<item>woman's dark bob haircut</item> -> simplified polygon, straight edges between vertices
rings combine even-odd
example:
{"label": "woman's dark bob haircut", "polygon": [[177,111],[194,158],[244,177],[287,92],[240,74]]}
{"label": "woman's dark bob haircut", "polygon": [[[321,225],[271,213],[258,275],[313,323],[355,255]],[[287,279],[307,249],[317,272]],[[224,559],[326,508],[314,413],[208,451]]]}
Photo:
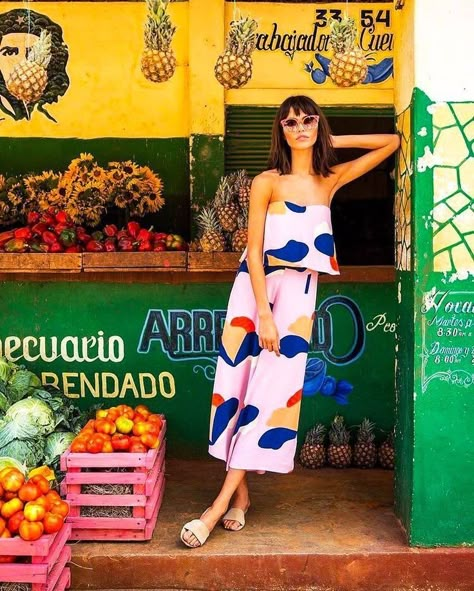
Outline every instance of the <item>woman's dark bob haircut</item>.
{"label": "woman's dark bob haircut", "polygon": [[280,121],[288,117],[291,107],[298,117],[301,113],[319,116],[318,136],[315,144],[313,148],[313,168],[315,173],[324,177],[328,177],[332,173],[331,166],[336,160],[330,137],[331,131],[327,120],[319,106],[309,97],[302,95],[288,97],[280,106],[273,123],[271,149],[268,164],[268,169],[276,169],[279,173],[284,175],[291,173],[291,149],[286,141]]}

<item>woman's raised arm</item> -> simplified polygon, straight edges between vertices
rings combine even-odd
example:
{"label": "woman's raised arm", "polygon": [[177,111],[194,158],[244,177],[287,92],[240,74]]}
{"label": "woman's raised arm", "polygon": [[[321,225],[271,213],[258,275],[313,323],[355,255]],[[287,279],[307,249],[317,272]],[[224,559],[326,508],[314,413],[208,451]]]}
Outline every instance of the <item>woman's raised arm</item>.
{"label": "woman's raised arm", "polygon": [[369,152],[358,158],[351,161],[339,164],[332,167],[334,174],[332,177],[334,183],[330,197],[342,186],[360,177],[377,166],[380,163],[397,150],[400,145],[400,137],[396,134],[368,134],[364,135],[353,135],[331,136],[332,144],[334,148],[359,148],[371,150]]}

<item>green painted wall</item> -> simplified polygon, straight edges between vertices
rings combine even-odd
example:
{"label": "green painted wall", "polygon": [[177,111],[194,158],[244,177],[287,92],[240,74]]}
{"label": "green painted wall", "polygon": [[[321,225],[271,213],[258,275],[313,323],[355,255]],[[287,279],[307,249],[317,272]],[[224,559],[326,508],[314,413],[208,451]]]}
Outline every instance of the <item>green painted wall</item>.
{"label": "green painted wall", "polygon": [[[57,381],[82,407],[101,402],[111,406],[122,400],[133,402],[139,399],[167,415],[169,422],[170,455],[202,456],[206,454],[210,398],[219,337],[231,284],[142,284],[46,282],[30,283],[2,282],[0,292],[1,323],[0,328],[0,351],[44,374],[45,382]],[[318,394],[304,399],[299,440],[315,421],[330,422],[336,412],[342,412],[352,427],[367,415],[380,427],[388,431],[393,425],[394,405],[394,364],[395,304],[393,284],[342,284],[321,284],[318,298],[318,316],[320,324],[314,328],[312,355],[327,361],[327,375],[347,380],[354,385],[349,404],[341,407],[333,398]],[[53,360],[53,339],[57,340],[57,358]],[[102,339],[104,343],[102,360],[97,359]]]}
{"label": "green painted wall", "polygon": [[0,138],[1,170],[2,175],[15,175],[52,169],[56,171],[65,170],[72,159],[85,151],[94,155],[101,166],[115,160],[132,160],[141,165],[148,165],[161,176],[164,186],[164,195],[166,203],[159,213],[144,218],[144,224],[153,224],[157,230],[177,232],[189,237],[190,216],[189,205],[189,151],[187,138],[156,139],[152,138],[100,138],[96,139],[60,138],[4,138]]}
{"label": "green painted wall", "polygon": [[[473,420],[474,412],[474,296],[472,277],[474,270],[474,249],[472,245],[474,189],[472,185],[474,158],[472,150],[474,103],[445,103],[436,105],[422,91],[415,89],[413,104],[413,131],[415,175],[413,180],[414,224],[413,233],[414,265],[413,284],[410,277],[402,281],[402,302],[407,321],[401,326],[408,349],[398,359],[412,375],[399,383],[400,413],[409,417],[413,407],[413,447],[409,431],[402,428],[403,436],[408,438],[402,460],[401,474],[406,473],[405,486],[412,484],[412,506],[407,527],[411,544],[424,546],[474,544],[474,457],[472,453],[474,442]],[[413,341],[408,327],[413,304]],[[406,515],[407,507],[399,507]]]}

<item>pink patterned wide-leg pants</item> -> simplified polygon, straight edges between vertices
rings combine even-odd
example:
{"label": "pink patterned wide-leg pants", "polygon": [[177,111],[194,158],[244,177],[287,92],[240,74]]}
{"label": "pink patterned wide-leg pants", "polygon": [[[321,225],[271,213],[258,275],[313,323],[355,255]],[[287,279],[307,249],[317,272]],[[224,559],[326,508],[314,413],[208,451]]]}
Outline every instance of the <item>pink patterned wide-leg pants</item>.
{"label": "pink patterned wide-leg pants", "polygon": [[293,470],[297,432],[307,356],[315,313],[318,273],[309,269],[279,268],[266,274],[267,293],[280,339],[280,356],[258,346],[258,316],[249,274],[245,262],[240,268],[231,291],[216,369],[211,409],[209,454],[225,461],[227,468],[287,473]]}

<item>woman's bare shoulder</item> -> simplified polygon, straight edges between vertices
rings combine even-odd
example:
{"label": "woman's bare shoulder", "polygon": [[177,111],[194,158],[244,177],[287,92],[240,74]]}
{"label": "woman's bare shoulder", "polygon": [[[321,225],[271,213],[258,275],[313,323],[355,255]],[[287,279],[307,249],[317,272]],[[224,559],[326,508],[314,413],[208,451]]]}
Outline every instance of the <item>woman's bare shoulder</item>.
{"label": "woman's bare shoulder", "polygon": [[269,187],[273,188],[277,178],[279,177],[279,172],[275,169],[270,170],[266,170],[255,176],[253,180],[254,184],[261,187]]}

